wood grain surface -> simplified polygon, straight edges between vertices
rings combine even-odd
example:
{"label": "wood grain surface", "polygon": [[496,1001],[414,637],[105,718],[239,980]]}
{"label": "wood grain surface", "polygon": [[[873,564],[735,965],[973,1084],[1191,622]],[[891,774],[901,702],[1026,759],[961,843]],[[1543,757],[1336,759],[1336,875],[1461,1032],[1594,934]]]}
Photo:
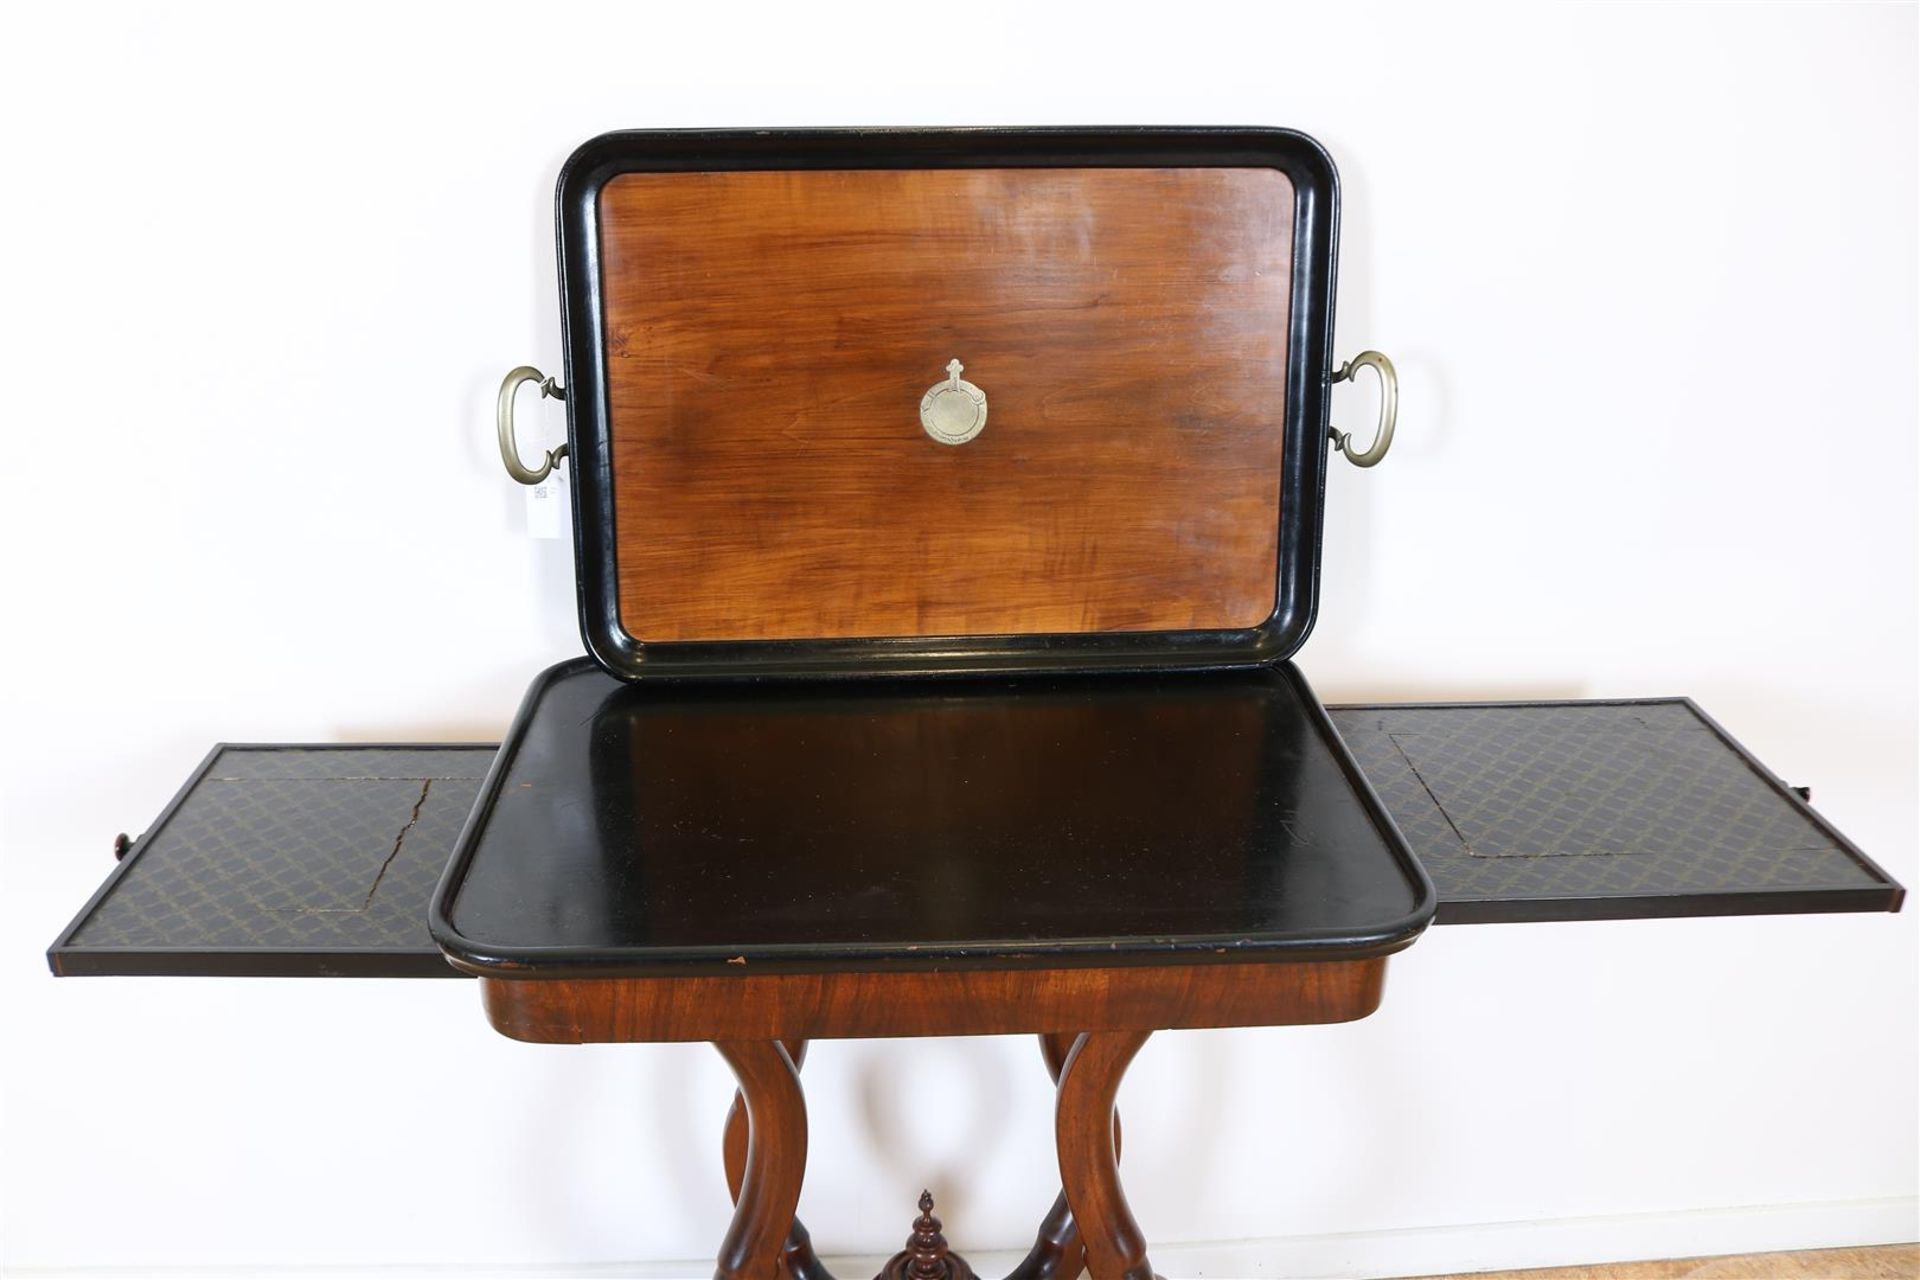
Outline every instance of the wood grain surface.
{"label": "wood grain surface", "polygon": [[[1472,1280],[1911,1280],[1920,1274],[1920,1245],[1900,1244],[1895,1245],[1644,1261],[1512,1271],[1474,1273]],[[1470,1280],[1463,1275],[1426,1278],[1430,1280]]]}
{"label": "wood grain surface", "polygon": [[646,1042],[936,1036],[1334,1023],[1372,1014],[1382,997],[1386,958],[1363,960],[1186,964],[1101,968],[693,976],[681,978],[481,978],[483,1004],[494,1027],[511,1038],[538,1043]]}
{"label": "wood grain surface", "polygon": [[1089,1032],[1078,1037],[1063,1066],[1057,1086],[1056,1113],[1056,1144],[1064,1194],[1081,1230],[1087,1271],[1094,1280],[1158,1280],[1149,1261],[1146,1240],[1128,1204],[1119,1176],[1115,1100],[1126,1069],[1151,1034],[1150,1030]]}
{"label": "wood grain surface", "polygon": [[806,1165],[807,1125],[805,1104],[794,1063],[783,1045],[769,1042],[716,1042],[716,1048],[734,1071],[748,1116],[746,1152],[733,1216],[716,1261],[715,1280],[776,1280],[795,1217]]}
{"label": "wood grain surface", "polygon": [[[611,179],[599,196],[616,552],[622,625],[642,642],[1222,629],[1256,626],[1273,611],[1292,256],[1293,187],[1276,169],[1084,169],[640,172]],[[986,427],[971,443],[944,446],[922,432],[918,402],[955,358],[989,399]]]}

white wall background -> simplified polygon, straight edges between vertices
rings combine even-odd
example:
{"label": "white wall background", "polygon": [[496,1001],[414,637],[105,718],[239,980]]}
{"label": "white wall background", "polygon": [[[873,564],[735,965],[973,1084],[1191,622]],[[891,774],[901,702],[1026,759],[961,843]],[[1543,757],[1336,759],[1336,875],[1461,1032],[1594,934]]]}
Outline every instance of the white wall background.
{"label": "white wall background", "polygon": [[[50,979],[40,952],[109,868],[111,835],[144,827],[213,740],[492,738],[539,667],[578,651],[566,544],[532,541],[490,441],[493,389],[511,364],[559,365],[550,187],[570,148],[606,127],[895,123],[1264,123],[1304,127],[1334,151],[1345,181],[1338,350],[1386,349],[1403,377],[1401,440],[1382,469],[1331,475],[1323,613],[1301,662],[1326,698],[1692,695],[1909,885],[1916,883],[1916,10],[1910,6],[1040,6],[925,7],[15,6],[0,55],[0,349],[7,363],[0,938],[3,1251],[12,1268],[429,1267],[704,1275],[727,1216],[717,1140],[731,1082],[704,1047],[531,1048],[495,1036],[464,983]],[[1916,912],[1901,915],[1439,929],[1397,962],[1382,1013],[1350,1028],[1166,1034],[1143,1053],[1123,1093],[1129,1186],[1163,1272],[1349,1274],[1913,1238],[1916,1199]],[[827,1253],[881,1254],[897,1246],[924,1181],[967,1250],[1021,1249],[1053,1193],[1043,1070],[1025,1040],[820,1044],[808,1069],[816,1138],[803,1212]],[[1371,393],[1342,390],[1335,417],[1361,427]]]}

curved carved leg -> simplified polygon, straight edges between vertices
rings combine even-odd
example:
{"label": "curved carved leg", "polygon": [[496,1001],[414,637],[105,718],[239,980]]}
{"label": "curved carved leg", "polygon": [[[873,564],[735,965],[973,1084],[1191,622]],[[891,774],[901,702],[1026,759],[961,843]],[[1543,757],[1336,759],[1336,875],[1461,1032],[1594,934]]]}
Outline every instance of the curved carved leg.
{"label": "curved carved leg", "polygon": [[747,1139],[734,1215],[717,1258],[716,1280],[777,1280],[783,1267],[785,1247],[792,1230],[805,1167],[807,1139],[805,1107],[795,1065],[786,1047],[778,1041],[714,1042],[738,1080],[747,1120]]}
{"label": "curved carved leg", "polygon": [[[1058,1196],[1036,1234],[1036,1240],[1028,1254],[1009,1274],[1006,1280],[1074,1280],[1086,1266],[1084,1245],[1064,1192]],[[1057,1083],[1067,1057],[1078,1037],[1078,1033],[1042,1033],[1039,1037],[1042,1054],[1051,1078]],[[1116,1111],[1113,1124],[1115,1156],[1117,1162],[1121,1147],[1121,1122]]]}
{"label": "curved carved leg", "polygon": [[1057,1090],[1056,1137],[1064,1194],[1082,1234],[1087,1267],[1095,1280],[1155,1280],[1144,1239],[1128,1205],[1119,1181],[1114,1123],[1114,1103],[1124,1071],[1152,1033],[1145,1031],[1083,1032],[1075,1042],[1062,1067]]}
{"label": "curved carved leg", "polygon": [[[746,1107],[741,1093],[737,1090],[726,1118],[723,1136],[723,1158],[730,1197],[738,1203],[747,1160],[749,1129]],[[832,1274],[817,1257],[811,1244],[810,1233],[796,1216],[783,1249],[782,1263],[785,1274],[793,1280],[833,1280]],[[803,1066],[808,1043],[805,1039],[782,1041],[797,1071]]]}
{"label": "curved carved leg", "polygon": [[1035,1242],[1027,1255],[1008,1275],[1006,1280],[1074,1280],[1085,1267],[1085,1252],[1083,1242],[1063,1191],[1058,1196],[1036,1234]]}

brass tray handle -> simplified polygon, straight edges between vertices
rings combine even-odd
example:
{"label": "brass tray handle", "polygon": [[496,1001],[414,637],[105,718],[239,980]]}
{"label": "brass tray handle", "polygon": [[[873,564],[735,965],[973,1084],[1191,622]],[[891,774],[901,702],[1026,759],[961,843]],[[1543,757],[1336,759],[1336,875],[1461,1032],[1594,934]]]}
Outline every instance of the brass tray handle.
{"label": "brass tray handle", "polygon": [[551,378],[532,366],[519,366],[506,375],[499,392],[496,412],[498,441],[502,460],[509,475],[520,484],[532,486],[544,482],[558,463],[568,456],[568,445],[563,444],[547,452],[537,469],[529,469],[522,463],[516,441],[514,423],[514,401],[519,387],[530,382],[539,384],[542,397],[565,401],[565,391]]}
{"label": "brass tray handle", "polygon": [[1397,416],[1397,377],[1392,362],[1379,351],[1366,350],[1344,364],[1332,375],[1330,382],[1337,383],[1354,379],[1359,368],[1372,367],[1380,379],[1380,413],[1375,440],[1364,452],[1355,452],[1351,434],[1330,427],[1330,439],[1354,466],[1365,468],[1374,466],[1383,459],[1392,444]]}

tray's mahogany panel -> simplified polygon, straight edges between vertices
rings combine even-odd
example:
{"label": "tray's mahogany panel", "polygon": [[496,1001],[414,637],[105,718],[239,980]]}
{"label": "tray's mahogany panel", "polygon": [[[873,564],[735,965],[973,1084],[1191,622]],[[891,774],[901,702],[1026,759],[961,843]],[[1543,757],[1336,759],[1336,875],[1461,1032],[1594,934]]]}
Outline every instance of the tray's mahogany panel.
{"label": "tray's mahogany panel", "polygon": [[[645,642],[1236,629],[1258,627],[1275,609],[1295,210],[1291,179],[1272,167],[775,170],[619,174],[597,197],[619,606],[623,629]],[[966,445],[944,446],[922,432],[918,402],[955,358],[989,399],[986,429]]]}

